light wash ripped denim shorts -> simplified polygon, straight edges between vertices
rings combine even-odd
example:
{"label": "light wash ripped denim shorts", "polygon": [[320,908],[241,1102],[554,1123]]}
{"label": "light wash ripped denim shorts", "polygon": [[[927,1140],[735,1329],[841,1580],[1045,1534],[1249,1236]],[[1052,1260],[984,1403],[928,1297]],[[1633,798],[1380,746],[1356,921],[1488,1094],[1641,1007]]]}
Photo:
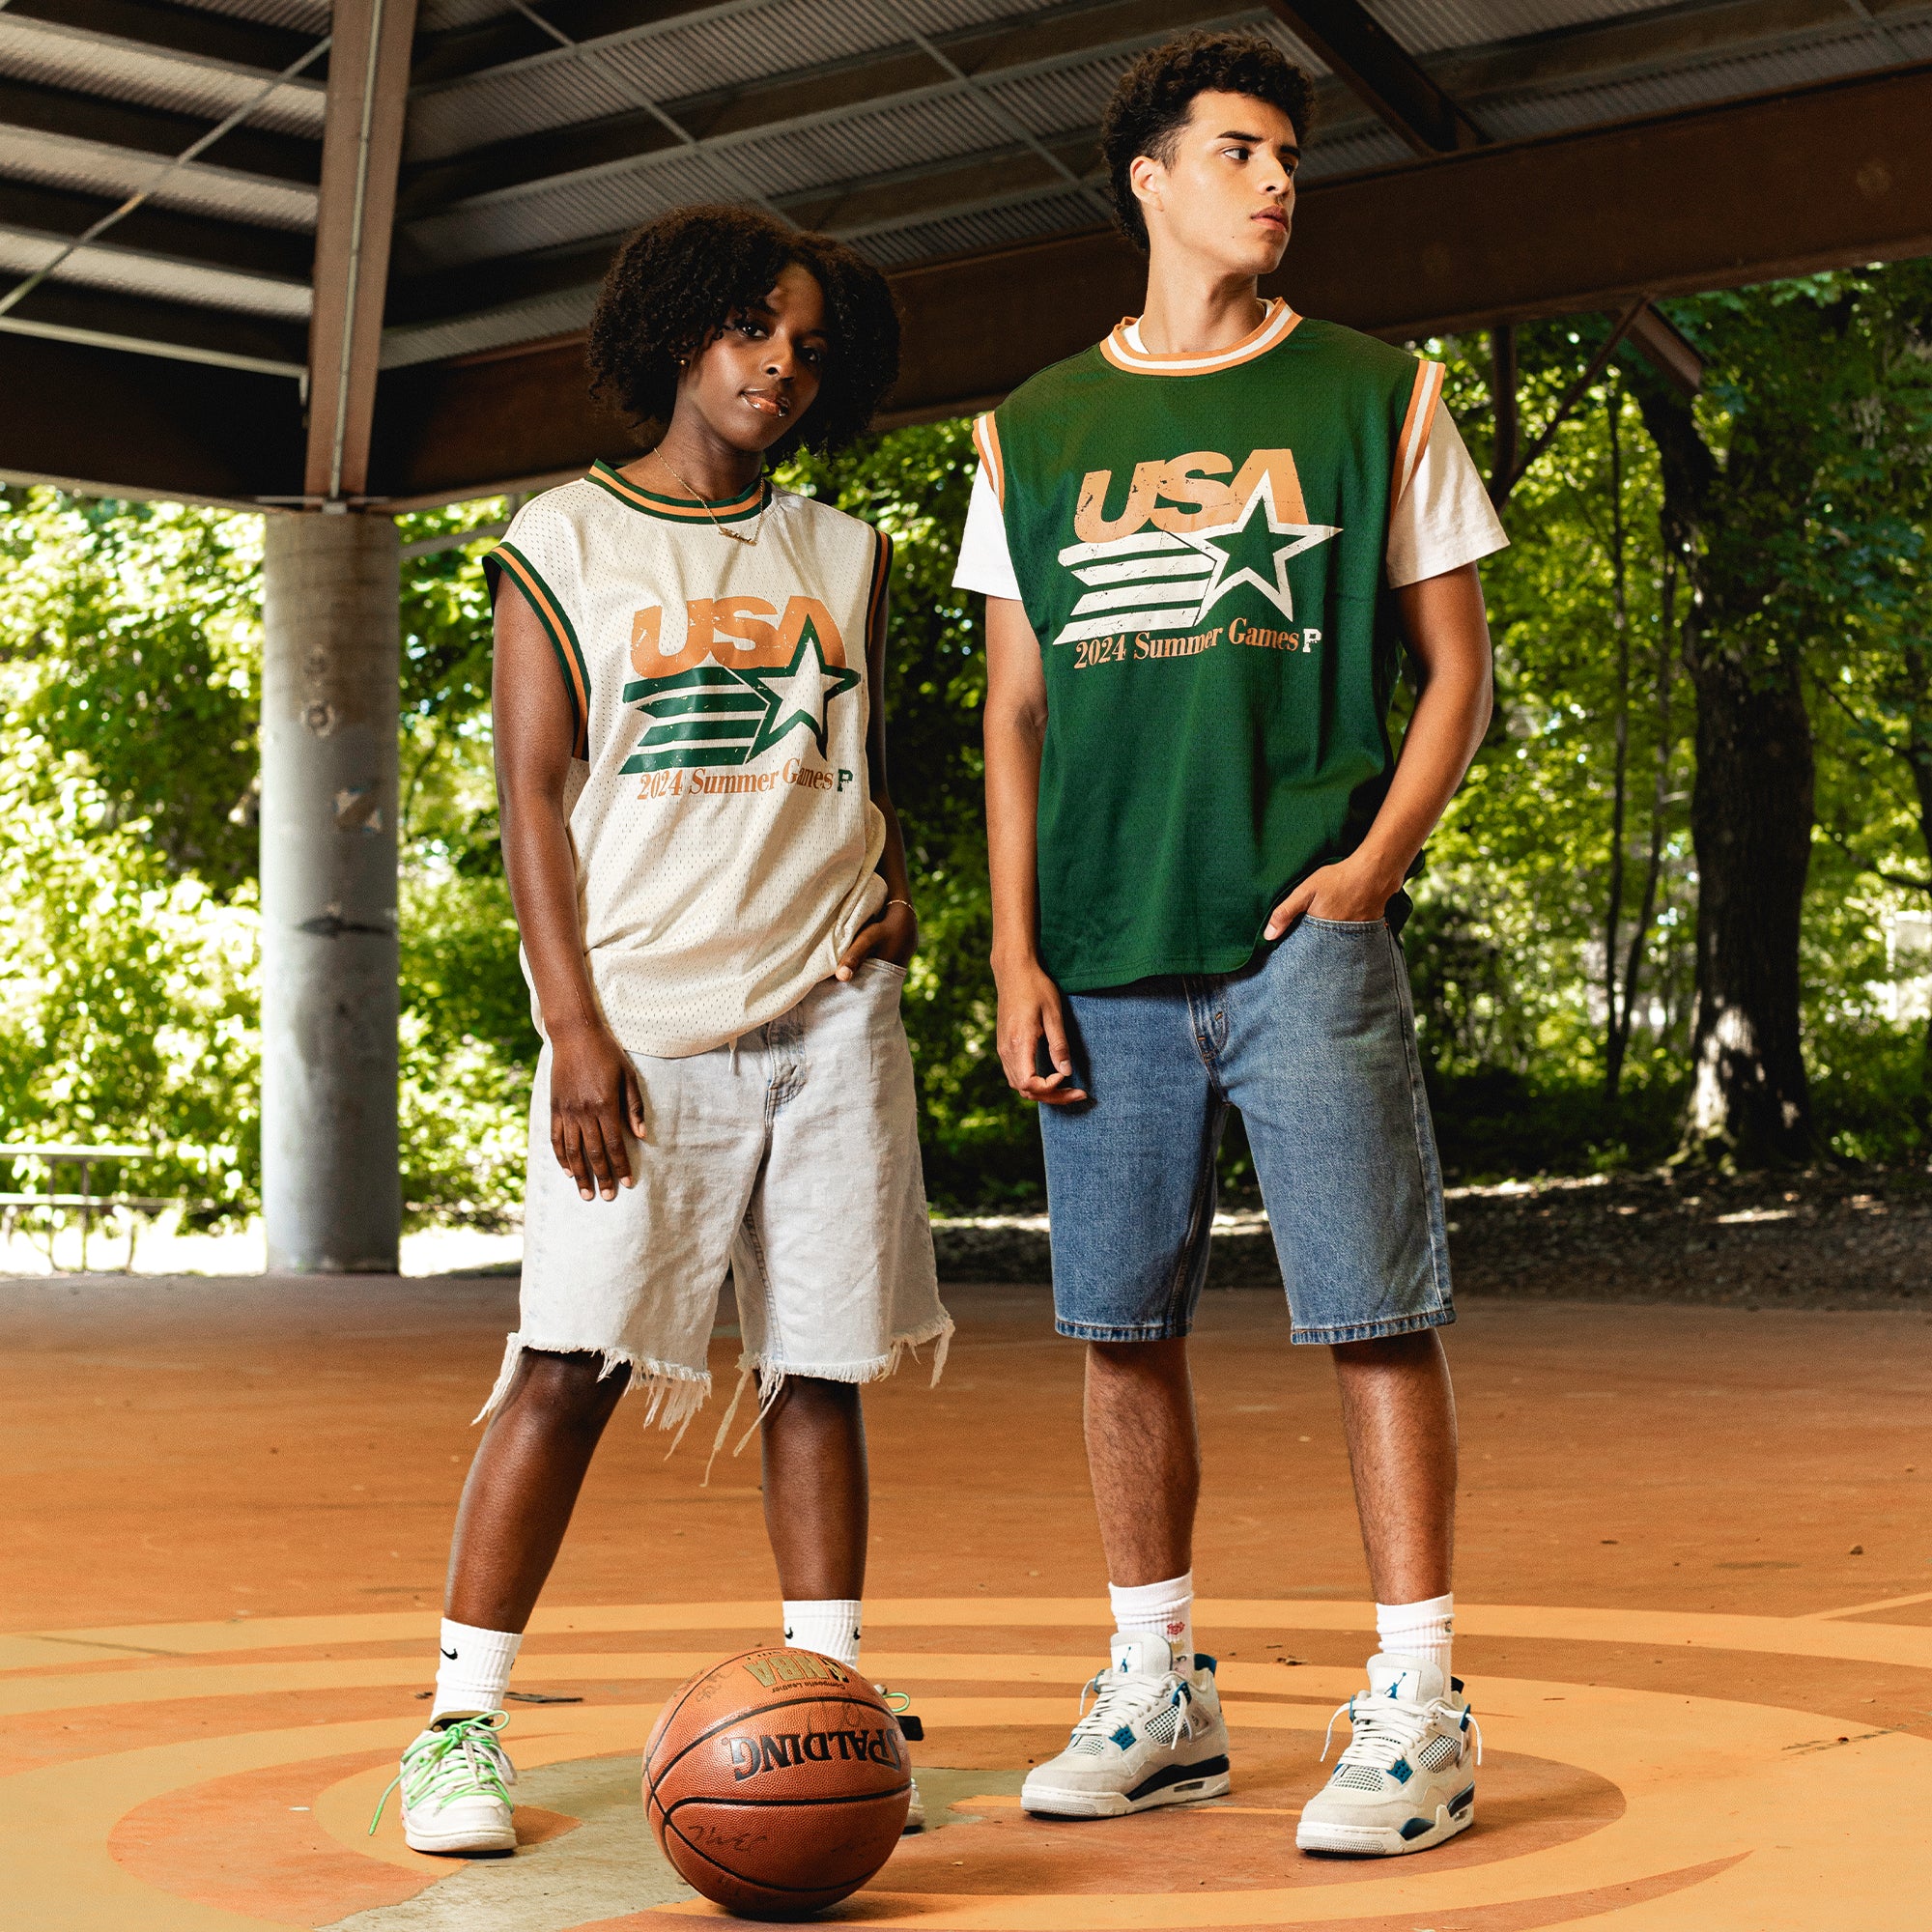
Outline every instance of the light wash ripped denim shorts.
{"label": "light wash ripped denim shorts", "polygon": [[1186,1335],[1206,1276],[1216,1196],[1215,1158],[1229,1107],[1240,1110],[1272,1229],[1297,1344],[1349,1344],[1454,1321],[1439,1167],[1422,1077],[1406,970],[1396,937],[1384,922],[1340,923],[1305,916],[1273,951],[1236,974],[1151,979],[1120,988],[1065,997],[1076,1076],[1090,1101],[1039,1110],[1048,1182],[1057,1332],[1094,1341],[1156,1340]]}
{"label": "light wash ripped denim shorts", "polygon": [[913,1068],[899,1008],[905,969],[876,958],[863,962],[851,981],[822,980],[787,1012],[726,1046],[678,1059],[635,1055],[649,1137],[628,1147],[636,1185],[585,1202],[551,1148],[549,1046],[540,1055],[531,1097],[520,1320],[483,1415],[501,1403],[523,1350],[601,1354],[606,1373],[627,1364],[650,1421],[681,1428],[709,1394],[708,1347],[726,1272],[734,1282],[742,1343],[738,1394],[753,1377],[767,1404],[789,1376],[863,1383],[891,1374],[908,1349],[935,1342],[934,1380],[953,1325],[940,1302],[917,1135]]}

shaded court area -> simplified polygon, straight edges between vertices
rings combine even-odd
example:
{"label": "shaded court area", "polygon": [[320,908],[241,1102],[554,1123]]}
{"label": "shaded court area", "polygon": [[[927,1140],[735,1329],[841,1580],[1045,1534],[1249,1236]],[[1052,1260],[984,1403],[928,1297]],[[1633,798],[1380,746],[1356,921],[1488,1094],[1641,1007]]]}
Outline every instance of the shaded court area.
{"label": "shaded court area", "polygon": [[[1235,1743],[1235,1791],[1211,1805],[1097,1824],[1029,1821],[1015,1796],[1027,1765],[1058,1748],[1108,1631],[1078,1428],[1079,1350],[1049,1339],[1044,1291],[1010,1286],[952,1289],[959,1331],[939,1390],[916,1368],[867,1396],[876,1497],[866,1665],[913,1696],[927,1737],[914,1751],[933,1822],[832,1920],[976,1932],[1294,1924],[1376,1932],[1497,1932],[1595,1921],[1625,1928],[1918,1927],[1932,1850],[1898,1823],[1898,1797],[1932,1769],[1931,1323],[1923,1315],[1472,1301],[1450,1335],[1465,1442],[1458,1656],[1485,1730],[1476,1828],[1435,1854],[1383,1863],[1309,1860],[1291,1845],[1331,1708],[1356,1688],[1373,1623],[1326,1357],[1289,1347],[1285,1309],[1264,1289],[1209,1292],[1196,1356],[1208,1469],[1199,1557],[1201,1642],[1218,1654]],[[14,1280],[0,1292],[0,1408],[11,1485],[6,1635],[0,1638],[0,1919],[38,1932],[641,1928],[722,1918],[659,1862],[638,1807],[638,1753],[661,1699],[692,1670],[777,1634],[753,1449],[701,1476],[722,1392],[677,1451],[620,1406],[515,1679],[511,1741],[522,1772],[516,1858],[468,1862],[409,1853],[392,1809],[372,1838],[365,1827],[428,1689],[448,1524],[514,1305],[514,1279],[93,1279]],[[728,1304],[712,1353],[721,1384],[736,1363]]]}

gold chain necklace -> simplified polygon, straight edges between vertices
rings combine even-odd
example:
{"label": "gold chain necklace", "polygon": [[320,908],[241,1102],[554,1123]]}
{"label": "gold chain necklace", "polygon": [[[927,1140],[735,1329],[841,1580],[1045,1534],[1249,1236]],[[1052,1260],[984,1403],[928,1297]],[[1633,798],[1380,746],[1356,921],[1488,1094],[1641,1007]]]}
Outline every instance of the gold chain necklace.
{"label": "gold chain necklace", "polygon": [[747,536],[721,524],[712,508],[710,502],[686,482],[670,465],[660,448],[652,451],[666,470],[686,494],[697,501],[721,535],[750,547],[756,547],[761,530],[764,503],[761,499],[753,535]]}

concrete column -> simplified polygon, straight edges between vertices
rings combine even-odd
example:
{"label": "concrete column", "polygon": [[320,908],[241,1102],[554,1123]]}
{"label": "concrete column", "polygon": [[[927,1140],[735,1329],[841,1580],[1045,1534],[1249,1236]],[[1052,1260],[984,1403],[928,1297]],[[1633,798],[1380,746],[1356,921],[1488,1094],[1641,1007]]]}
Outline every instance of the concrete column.
{"label": "concrete column", "polygon": [[270,1269],[307,1272],[394,1272],[399,1261],[397,829],[399,695],[399,543],[393,521],[381,515],[272,514],[267,521],[262,719],[261,880],[263,922],[263,1188]]}

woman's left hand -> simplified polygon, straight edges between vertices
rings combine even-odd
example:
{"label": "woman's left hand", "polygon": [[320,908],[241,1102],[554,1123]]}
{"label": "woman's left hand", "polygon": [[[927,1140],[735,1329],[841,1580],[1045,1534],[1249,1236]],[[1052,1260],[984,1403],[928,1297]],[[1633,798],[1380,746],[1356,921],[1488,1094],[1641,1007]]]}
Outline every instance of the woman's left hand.
{"label": "woman's left hand", "polygon": [[858,967],[868,957],[877,956],[903,967],[911,960],[919,942],[918,919],[904,900],[893,899],[859,932],[836,968],[835,977],[841,981],[851,980]]}

